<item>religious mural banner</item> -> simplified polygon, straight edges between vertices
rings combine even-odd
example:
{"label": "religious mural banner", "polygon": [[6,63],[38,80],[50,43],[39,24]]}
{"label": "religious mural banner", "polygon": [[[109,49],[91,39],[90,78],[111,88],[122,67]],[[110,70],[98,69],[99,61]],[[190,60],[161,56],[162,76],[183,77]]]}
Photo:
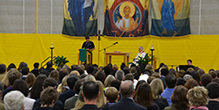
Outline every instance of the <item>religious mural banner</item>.
{"label": "religious mural banner", "polygon": [[103,34],[108,36],[119,37],[135,37],[144,36],[149,34],[148,23],[148,14],[149,4],[149,0],[106,0],[104,1],[105,9],[105,18],[104,29]]}
{"label": "religious mural banner", "polygon": [[190,30],[190,0],[152,0],[151,3],[151,14],[152,20],[151,35],[160,36],[165,36],[163,37],[170,36],[180,36],[187,35],[191,33]]}
{"label": "religious mural banner", "polygon": [[97,8],[98,0],[64,0],[64,20],[62,33],[67,35],[76,36],[83,36],[88,35],[92,36],[97,34]]}

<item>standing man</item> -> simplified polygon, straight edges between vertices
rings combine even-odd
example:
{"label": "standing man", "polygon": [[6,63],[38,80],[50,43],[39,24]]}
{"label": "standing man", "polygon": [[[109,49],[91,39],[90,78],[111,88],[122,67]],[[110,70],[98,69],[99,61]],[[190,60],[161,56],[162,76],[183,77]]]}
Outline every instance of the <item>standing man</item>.
{"label": "standing man", "polygon": [[139,57],[144,58],[146,54],[143,50],[143,47],[141,46],[140,45],[138,49],[139,51],[139,52],[136,56],[133,62],[137,67],[137,62],[139,59]]}
{"label": "standing man", "polygon": [[[95,48],[94,43],[91,41],[90,40],[88,35],[84,38],[87,40],[83,43],[82,48],[87,49],[87,51],[89,51],[91,55],[90,57],[89,55],[89,57],[92,65],[92,52]],[[88,60],[88,59],[87,58],[87,60]],[[87,61],[86,60],[86,62],[87,62]]]}

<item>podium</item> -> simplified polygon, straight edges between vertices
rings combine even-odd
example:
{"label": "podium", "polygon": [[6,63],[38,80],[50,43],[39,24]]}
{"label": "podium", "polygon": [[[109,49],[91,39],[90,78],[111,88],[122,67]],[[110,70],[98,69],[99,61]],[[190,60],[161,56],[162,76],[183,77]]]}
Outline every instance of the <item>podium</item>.
{"label": "podium", "polygon": [[131,53],[123,52],[104,52],[105,54],[105,64],[106,66],[109,62],[110,64],[112,60],[112,56],[123,56],[124,58],[124,62],[127,66],[128,65],[129,59],[129,54]]}
{"label": "podium", "polygon": [[92,53],[86,49],[79,49],[78,62],[78,64],[82,64],[83,62],[87,64],[91,63],[92,65]]}

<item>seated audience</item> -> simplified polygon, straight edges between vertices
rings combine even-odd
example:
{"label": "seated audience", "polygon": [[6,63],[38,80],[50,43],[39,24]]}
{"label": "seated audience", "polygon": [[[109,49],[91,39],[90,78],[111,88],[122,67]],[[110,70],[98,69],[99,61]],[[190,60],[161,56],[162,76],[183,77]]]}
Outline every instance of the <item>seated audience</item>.
{"label": "seated audience", "polygon": [[24,109],[27,110],[31,110],[33,107],[33,103],[34,105],[35,100],[28,97],[28,87],[26,83],[23,79],[19,79],[15,80],[15,81],[12,87],[13,90],[17,90],[21,92],[25,96],[24,99]]}
{"label": "seated audience", "polygon": [[69,88],[70,89],[66,91],[61,94],[60,95],[59,100],[64,104],[66,99],[67,99],[75,95],[75,91],[73,90],[75,83],[78,79],[77,75],[73,74],[67,78],[67,84]]}
{"label": "seated audience", "polygon": [[156,99],[154,99],[154,103],[155,103],[159,106],[160,110],[164,110],[165,107],[169,106],[169,105],[166,98],[162,97],[161,94],[164,90],[163,85],[161,79],[157,78],[151,81],[153,82],[150,83],[154,98]]}
{"label": "seated audience", "polygon": [[103,109],[108,107],[108,106],[113,104],[116,103],[118,98],[119,98],[119,94],[118,90],[114,87],[108,87],[105,91],[106,98],[108,102],[106,104],[103,108]]}
{"label": "seated audience", "polygon": [[176,77],[174,75],[170,74],[168,74],[165,78],[166,89],[165,89],[161,95],[162,96],[166,98],[169,104],[169,106],[172,104],[171,97],[173,93],[175,85],[176,85]]}
{"label": "seated audience", "polygon": [[153,99],[154,100],[152,91],[150,85],[146,83],[144,83],[140,85],[137,89],[137,90],[135,94],[135,102],[143,106],[149,110],[160,110],[157,104],[153,103]]}
{"label": "seated audience", "polygon": [[171,97],[172,105],[168,107],[167,107],[163,110],[189,110],[189,106],[188,101],[186,97],[188,90],[188,89],[183,86],[180,85],[180,86],[175,87],[175,89]]}
{"label": "seated audience", "polygon": [[24,95],[19,91],[15,90],[10,92],[9,92],[5,95],[4,100],[4,106],[5,110],[24,110]]}
{"label": "seated audience", "polygon": [[201,76],[200,84],[205,87],[208,85],[206,84],[209,84],[211,82],[212,78],[213,77],[209,74],[205,74]]}
{"label": "seated audience", "polygon": [[205,105],[207,104],[208,100],[208,92],[204,87],[198,86],[193,88],[192,88],[188,91],[187,96],[188,101],[190,105],[190,110],[208,110],[208,109]]}
{"label": "seated audience", "polygon": [[83,106],[80,110],[99,110],[97,107],[96,102],[97,104],[97,100],[99,96],[99,85],[95,82],[91,81],[87,81],[89,82],[85,82],[83,85],[83,89],[82,94],[83,95],[85,104]]}
{"label": "seated audience", "polygon": [[190,89],[194,87],[199,86],[198,82],[197,81],[193,79],[189,79],[184,86],[189,90]]}
{"label": "seated audience", "polygon": [[80,93],[80,88],[83,82],[83,79],[78,79],[80,80],[77,80],[74,86],[75,95],[69,98],[65,101],[64,108],[65,110],[69,110],[75,107],[75,104],[78,99],[79,91]]}
{"label": "seated audience", "polygon": [[215,82],[213,82],[209,83],[206,87],[206,89],[207,89],[209,93],[208,94],[209,99],[207,100],[209,100],[207,106],[209,110],[219,110],[219,84]]}
{"label": "seated audience", "polygon": [[59,95],[56,89],[52,87],[48,87],[44,89],[41,93],[40,97],[41,101],[41,106],[36,110],[53,110],[53,105],[54,107],[55,103],[58,99]]}
{"label": "seated audience", "polygon": [[39,74],[39,63],[37,62],[35,63],[34,63],[33,67],[34,65],[34,69],[32,71],[31,69],[31,74],[32,72],[35,76],[36,78]]}
{"label": "seated audience", "polygon": [[120,88],[120,92],[122,96],[122,99],[116,103],[107,107],[108,110],[147,110],[146,108],[134,102],[133,98],[135,93],[134,86],[133,87],[133,82],[128,80],[126,81],[125,81],[121,84]]}

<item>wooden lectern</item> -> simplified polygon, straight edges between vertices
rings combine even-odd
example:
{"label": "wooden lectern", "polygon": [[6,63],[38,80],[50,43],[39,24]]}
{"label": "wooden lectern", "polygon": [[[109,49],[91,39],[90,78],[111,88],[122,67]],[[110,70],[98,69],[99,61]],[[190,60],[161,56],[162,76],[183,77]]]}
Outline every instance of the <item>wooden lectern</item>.
{"label": "wooden lectern", "polygon": [[87,64],[92,63],[92,56],[91,52],[90,52],[86,49],[79,49],[78,62],[78,64],[82,64],[83,62]]}

